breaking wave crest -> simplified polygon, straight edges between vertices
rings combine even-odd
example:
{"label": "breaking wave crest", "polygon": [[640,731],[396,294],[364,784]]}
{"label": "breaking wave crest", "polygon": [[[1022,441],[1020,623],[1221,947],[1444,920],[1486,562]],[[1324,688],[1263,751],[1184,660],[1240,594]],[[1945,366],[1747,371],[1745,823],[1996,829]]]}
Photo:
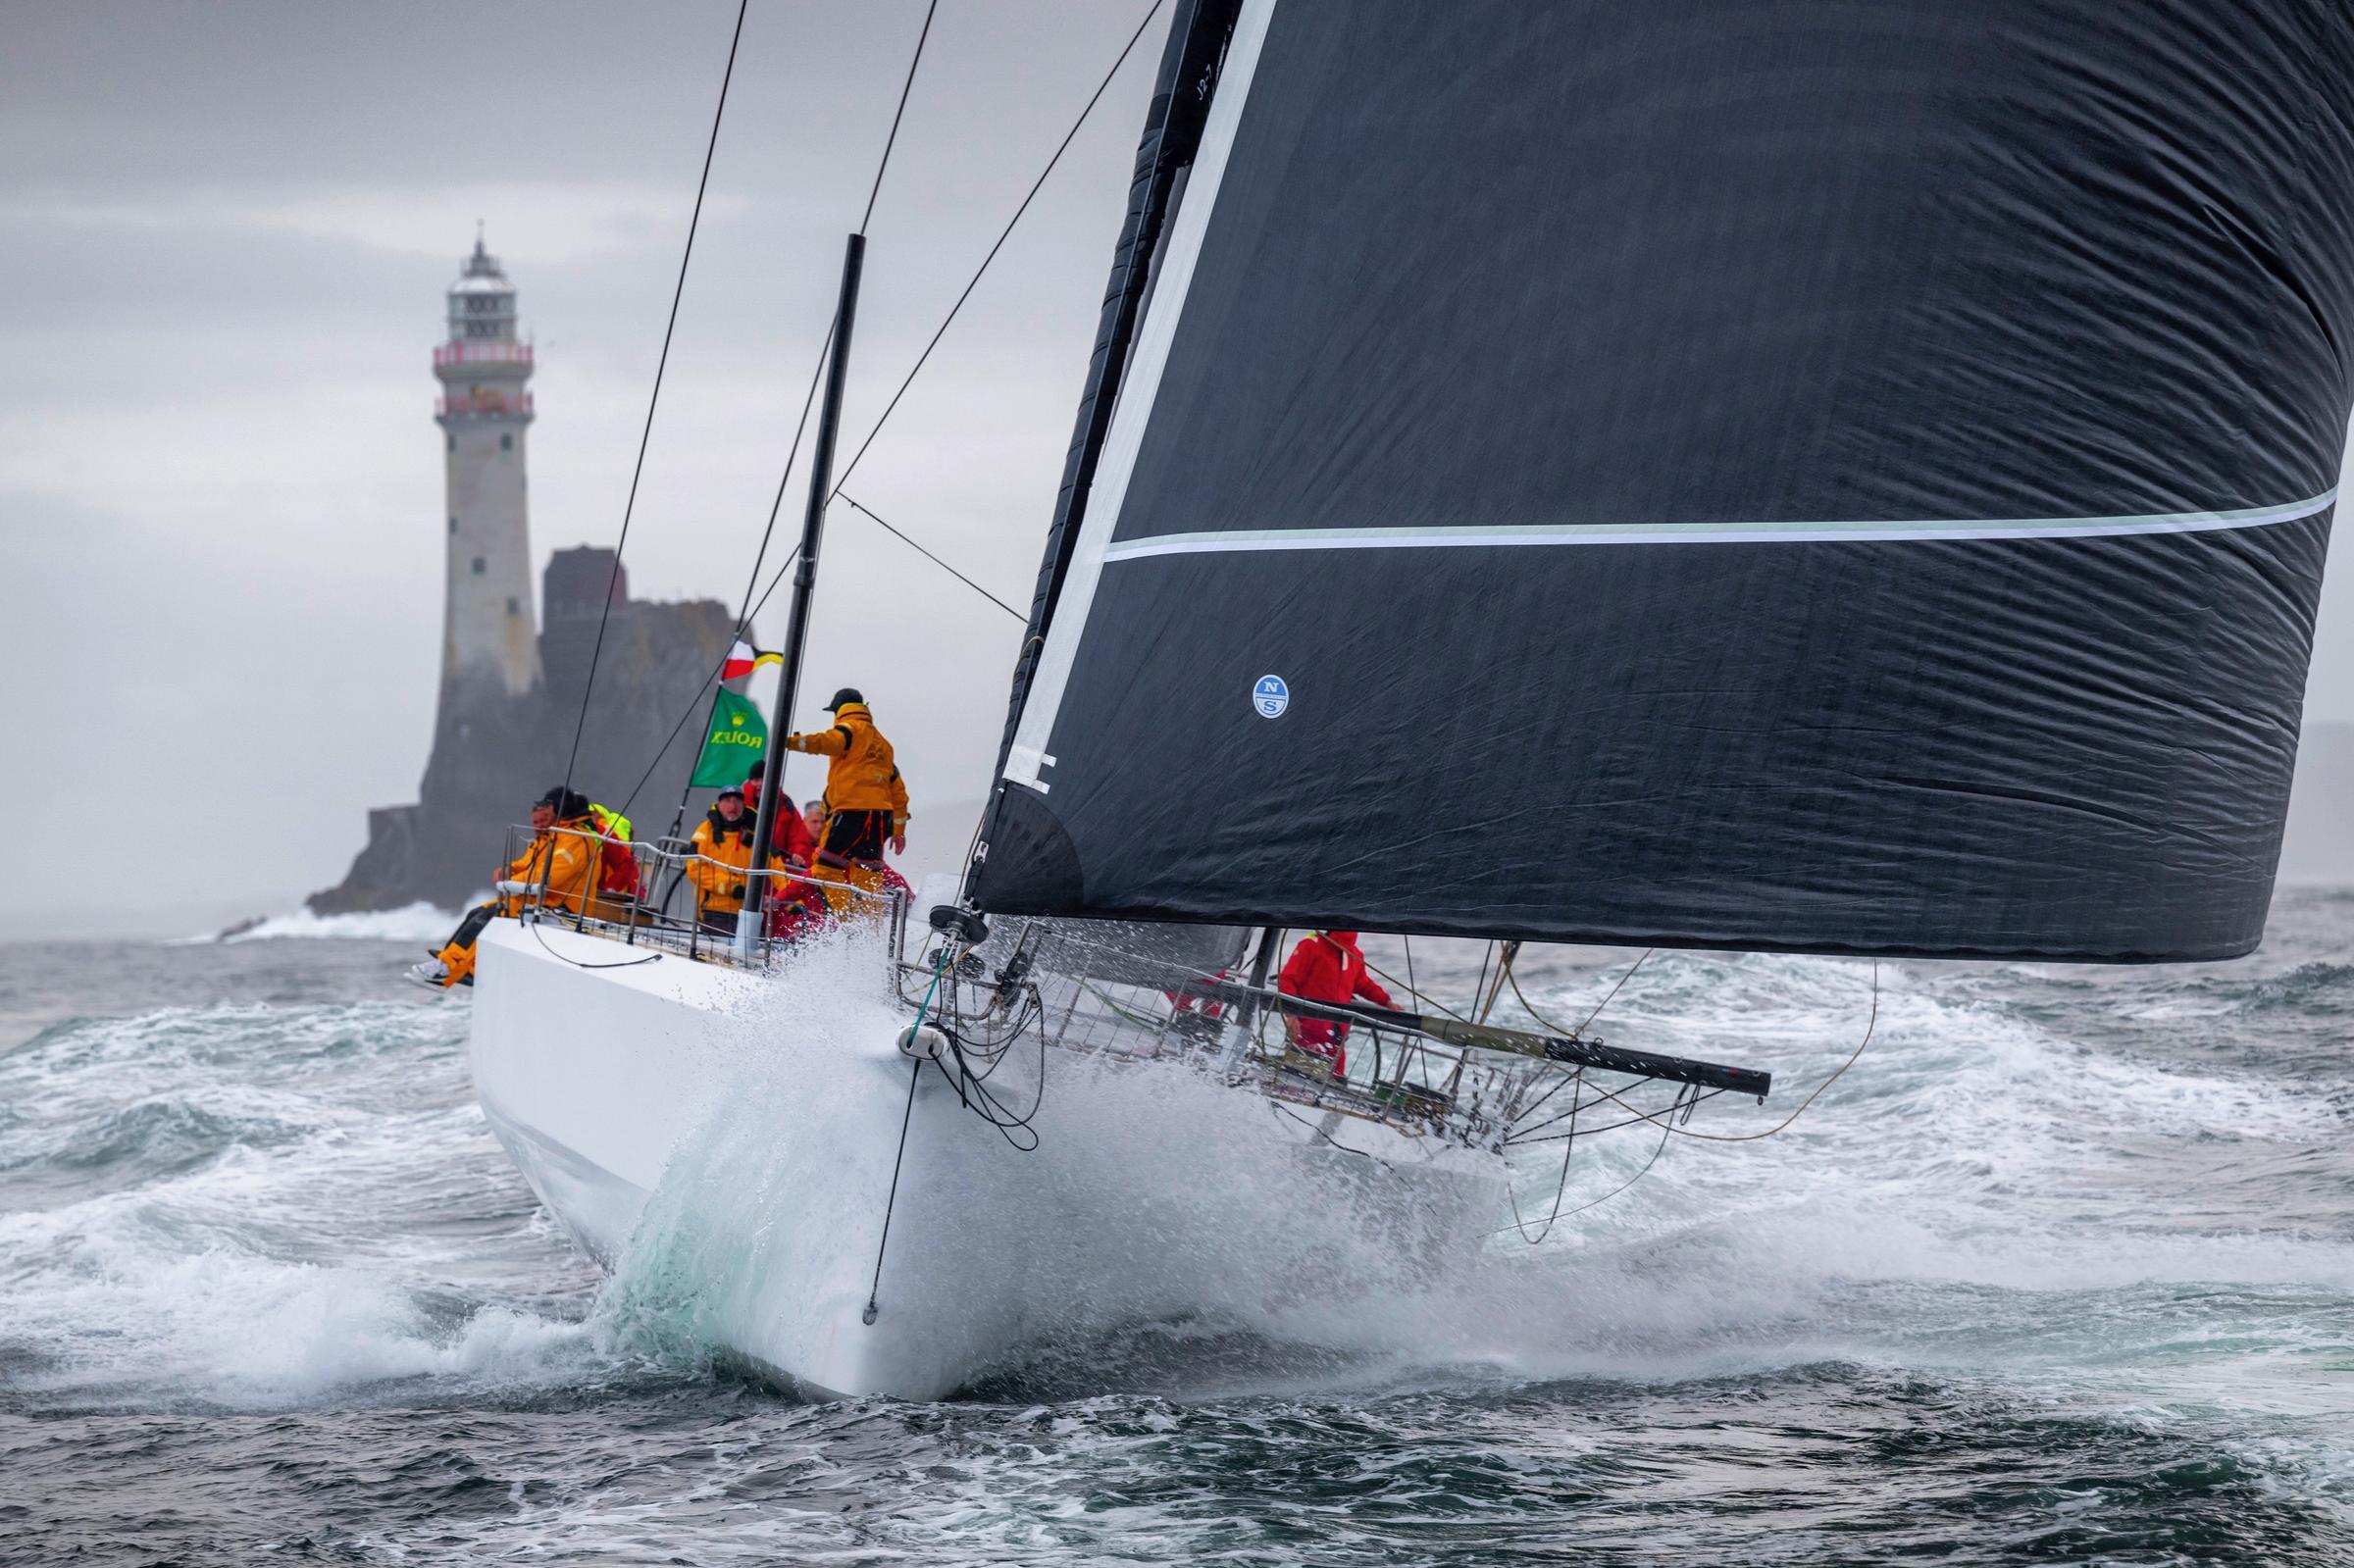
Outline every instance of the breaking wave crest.
{"label": "breaking wave crest", "polygon": [[[128,1019],[61,1023],[0,1058],[0,1402],[40,1408],[190,1403],[223,1408],[279,1407],[435,1385],[513,1385],[571,1379],[598,1363],[580,1321],[591,1282],[503,1169],[466,1093],[460,1062],[463,1011],[386,1002],[308,1007],[172,1008]],[[553,1295],[473,1290],[466,1278],[521,1249]]]}
{"label": "breaking wave crest", "polygon": [[457,913],[421,901],[394,910],[320,915],[306,909],[272,916],[216,933],[201,934],[181,939],[181,944],[231,943],[289,938],[391,941],[436,945],[445,940],[460,917]]}

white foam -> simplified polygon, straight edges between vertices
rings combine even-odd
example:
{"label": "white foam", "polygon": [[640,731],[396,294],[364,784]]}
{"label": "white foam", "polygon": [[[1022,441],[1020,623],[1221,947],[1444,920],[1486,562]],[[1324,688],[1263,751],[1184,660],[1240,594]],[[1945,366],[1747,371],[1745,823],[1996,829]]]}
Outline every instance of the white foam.
{"label": "white foam", "polygon": [[306,909],[270,917],[250,928],[225,936],[210,935],[183,938],[183,942],[240,941],[285,938],[363,939],[436,944],[445,939],[461,916],[420,900],[399,909],[320,916]]}
{"label": "white foam", "polygon": [[0,1100],[18,1113],[0,1123],[0,1174],[44,1176],[0,1225],[0,1342],[35,1358],[7,1378],[12,1391],[47,1400],[143,1406],[162,1398],[255,1409],[367,1397],[371,1386],[418,1377],[495,1386],[569,1380],[598,1358],[578,1322],[503,1303],[497,1291],[442,1284],[512,1271],[531,1293],[583,1283],[587,1271],[526,1219],[508,1232],[427,1224],[446,1206],[518,1206],[511,1174],[462,1088],[462,1030],[439,1010],[365,1002],[340,1006],[190,1008],[71,1026],[0,1058]]}

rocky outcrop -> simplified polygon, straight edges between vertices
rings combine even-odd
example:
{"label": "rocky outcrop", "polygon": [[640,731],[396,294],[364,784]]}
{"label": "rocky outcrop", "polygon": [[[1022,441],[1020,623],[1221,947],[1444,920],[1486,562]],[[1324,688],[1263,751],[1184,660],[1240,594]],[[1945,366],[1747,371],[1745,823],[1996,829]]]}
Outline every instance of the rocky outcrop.
{"label": "rocky outcrop", "polygon": [[[597,631],[597,595],[576,592],[581,581],[611,581],[609,551],[558,551],[542,581],[547,623],[538,639],[543,682],[519,697],[490,681],[444,690],[433,749],[415,804],[378,808],[369,813],[369,838],[340,885],[311,895],[308,907],[321,914],[389,909],[422,900],[452,909],[486,888],[495,875],[506,827],[526,820],[530,802],[564,779]],[[652,837],[669,827],[700,739],[699,713],[672,733],[727,648],[733,630],[732,612],[715,600],[661,603],[627,599],[625,579],[616,595],[573,776],[574,787],[634,817],[640,837]]]}

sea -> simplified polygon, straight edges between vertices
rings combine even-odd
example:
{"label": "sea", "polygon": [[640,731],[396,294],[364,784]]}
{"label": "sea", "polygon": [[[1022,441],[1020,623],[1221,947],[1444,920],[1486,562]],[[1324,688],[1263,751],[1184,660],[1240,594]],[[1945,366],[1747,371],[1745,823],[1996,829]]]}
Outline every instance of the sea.
{"label": "sea", "polygon": [[[2354,890],[2291,889],[2279,895],[2262,951],[2234,964],[2127,969],[1709,955],[1531,950],[1518,971],[1530,1009],[1612,1040],[1771,1069],[1768,1103],[1702,1105],[1689,1131],[1773,1136],[1729,1143],[1625,1129],[1515,1157],[1521,1214],[1450,1288],[1309,1316],[1225,1306],[1051,1346],[946,1402],[806,1401],[762,1385],[695,1336],[691,1291],[618,1292],[575,1250],[500,1151],[470,1093],[466,1002],[406,987],[397,975],[445,925],[435,912],[269,922],[229,941],[0,944],[0,1562],[486,1564],[2354,1564]],[[1417,945],[1418,984],[1468,999],[1481,952]],[[1313,1225],[1269,1180],[1269,1223]]]}

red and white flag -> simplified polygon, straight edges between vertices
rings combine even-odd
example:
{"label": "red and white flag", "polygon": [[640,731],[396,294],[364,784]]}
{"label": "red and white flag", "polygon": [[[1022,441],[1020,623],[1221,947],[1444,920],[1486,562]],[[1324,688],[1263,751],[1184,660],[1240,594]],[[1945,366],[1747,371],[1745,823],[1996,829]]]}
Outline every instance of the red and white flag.
{"label": "red and white flag", "polygon": [[783,663],[782,653],[758,651],[741,638],[734,642],[724,663],[721,678],[722,683],[734,682],[749,677],[759,666]]}

